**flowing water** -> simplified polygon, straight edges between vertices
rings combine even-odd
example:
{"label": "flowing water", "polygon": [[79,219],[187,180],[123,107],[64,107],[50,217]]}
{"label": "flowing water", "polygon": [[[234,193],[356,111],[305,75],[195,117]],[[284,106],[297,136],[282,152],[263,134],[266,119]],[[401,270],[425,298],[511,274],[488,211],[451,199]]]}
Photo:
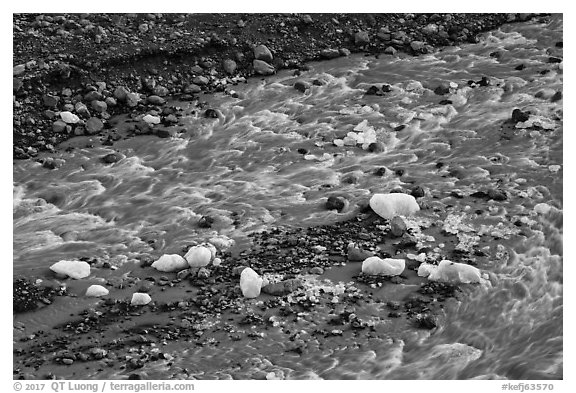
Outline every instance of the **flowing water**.
{"label": "flowing water", "polygon": [[[181,253],[183,246],[220,233],[242,242],[247,233],[275,225],[304,226],[334,222],[347,214],[324,210],[328,190],[345,194],[353,205],[375,193],[419,184],[430,192],[433,207],[463,215],[474,231],[499,231],[502,235],[494,237],[490,265],[480,267],[491,274],[492,286],[475,287],[460,301],[448,305],[442,325],[431,334],[414,331],[356,343],[344,341],[320,348],[305,358],[283,354],[273,336],[255,346],[174,349],[175,364],[183,368],[202,369],[201,378],[226,378],[242,367],[282,372],[285,378],[461,378],[562,379],[563,330],[562,203],[562,100],[549,100],[554,91],[562,91],[562,64],[548,64],[549,56],[563,56],[555,43],[562,40],[562,16],[556,15],[546,20],[504,26],[483,36],[480,42],[413,58],[352,56],[314,64],[298,78],[287,72],[236,87],[242,98],[216,95],[209,102],[222,113],[216,120],[191,113],[187,103],[180,103],[186,112],[183,132],[168,140],[146,135],[120,141],[112,147],[79,148],[61,155],[67,162],[51,172],[32,160],[14,162],[14,271],[16,275],[45,276],[52,262],[84,256],[95,257],[117,265],[133,263],[140,254]],[[492,226],[473,221],[468,199],[448,198],[453,189],[466,194],[497,186],[508,191],[509,200],[484,202]],[[370,153],[357,146],[334,146],[333,139],[341,139],[361,123],[375,130],[378,140],[385,144],[386,152]],[[540,127],[512,130],[501,127],[515,108],[530,111]],[[291,87],[297,78],[322,81],[304,94]],[[443,81],[459,84],[446,97],[437,96],[432,90]],[[101,163],[98,158],[116,149],[126,157],[113,165]],[[364,95],[372,84],[392,86],[383,96]],[[199,229],[196,223],[204,214],[216,218],[212,229]],[[150,377],[165,379],[172,373],[161,367],[147,371]],[[492,78],[491,86],[469,87],[468,80],[479,81],[484,75]],[[54,305],[53,318],[52,322],[69,307]],[[380,167],[388,168],[383,178],[372,175]],[[523,222],[522,237],[514,223]],[[297,153],[298,148],[308,149],[308,154]],[[440,105],[442,99],[449,99],[451,103]]]}

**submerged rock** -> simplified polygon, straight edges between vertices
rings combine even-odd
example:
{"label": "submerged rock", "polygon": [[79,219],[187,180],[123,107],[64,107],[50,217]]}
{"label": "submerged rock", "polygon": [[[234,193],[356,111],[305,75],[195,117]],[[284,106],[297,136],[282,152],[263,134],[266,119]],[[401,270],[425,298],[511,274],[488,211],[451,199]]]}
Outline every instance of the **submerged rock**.
{"label": "submerged rock", "polygon": [[91,286],[87,288],[86,293],[85,295],[89,297],[98,297],[105,296],[109,294],[109,290],[106,288],[100,285],[91,285]]}
{"label": "submerged rock", "polygon": [[331,210],[336,210],[340,212],[348,205],[348,201],[343,197],[339,196],[330,196],[327,201],[326,204],[326,209]]}
{"label": "submerged rock", "polygon": [[247,298],[255,298],[259,296],[261,291],[263,280],[253,269],[248,267],[243,270],[240,276],[240,286],[243,296]]}
{"label": "submerged rock", "polygon": [[58,274],[64,275],[76,279],[81,279],[90,276],[90,266],[87,262],[72,260],[62,260],[50,266],[50,270]]}
{"label": "submerged rock", "polygon": [[374,194],[371,198],[369,203],[373,211],[383,218],[384,218],[389,220],[398,215],[410,216],[421,209],[413,196],[402,193],[391,193],[389,194]]}
{"label": "submerged rock", "polygon": [[157,270],[163,272],[177,272],[185,269],[189,267],[187,260],[181,256],[176,254],[163,254],[158,260],[154,262],[151,266]]}
{"label": "submerged rock", "polygon": [[374,256],[366,259],[362,264],[362,273],[372,275],[378,275],[395,276],[400,275],[404,271],[405,267],[405,259],[397,259],[389,258],[383,259]]}
{"label": "submerged rock", "polygon": [[145,293],[134,293],[132,296],[131,301],[131,305],[140,306],[146,305],[152,301],[151,296]]}

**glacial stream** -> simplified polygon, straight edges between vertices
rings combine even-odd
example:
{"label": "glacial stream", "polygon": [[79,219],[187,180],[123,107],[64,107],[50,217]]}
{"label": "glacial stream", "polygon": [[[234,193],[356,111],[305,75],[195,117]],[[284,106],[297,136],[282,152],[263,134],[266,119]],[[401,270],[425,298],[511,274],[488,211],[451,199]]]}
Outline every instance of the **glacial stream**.
{"label": "glacial stream", "polygon": [[[220,112],[219,118],[206,118],[185,102],[179,103],[187,114],[174,137],[139,136],[119,141],[112,146],[82,147],[58,154],[66,161],[59,169],[49,170],[33,160],[14,161],[13,251],[15,276],[51,277],[49,266],[62,259],[97,258],[119,267],[136,262],[141,254],[182,253],[183,246],[220,234],[246,244],[248,233],[276,226],[298,227],[331,223],[351,213],[357,205],[375,193],[420,186],[426,191],[425,201],[439,222],[459,216],[469,233],[491,237],[489,263],[478,268],[490,274],[490,286],[472,286],[460,300],[448,303],[440,326],[432,331],[415,330],[352,341],[341,340],[312,350],[305,356],[284,354],[272,331],[254,344],[197,347],[171,343],[162,350],[174,356],[171,367],[159,363],[146,369],[149,378],[231,378],[237,370],[250,367],[290,378],[433,379],[507,378],[512,379],[561,379],[563,375],[562,138],[563,101],[551,98],[562,89],[563,63],[549,63],[550,56],[562,57],[562,17],[554,14],[546,23],[535,21],[508,25],[482,36],[479,43],[450,48],[418,57],[366,56],[356,55],[313,64],[297,78],[291,70],[234,87],[241,99],[219,94],[205,99]],[[14,315],[14,322],[47,327],[96,300],[82,298],[90,279],[68,284],[78,297],[58,301],[39,317],[32,313]],[[373,129],[385,152],[369,152],[360,145],[335,146],[353,129]],[[468,198],[454,198],[453,191],[465,195],[497,187],[509,195],[505,201],[483,200],[483,214],[477,215]],[[340,213],[324,208],[326,197],[336,192],[346,196],[352,207]],[[515,107],[532,114],[526,125],[504,126]],[[117,369],[86,371],[86,377],[115,378]],[[125,157],[114,164],[104,164],[99,158],[116,150]],[[303,94],[291,85],[299,79],[316,82]],[[390,91],[380,95],[365,95],[370,86],[390,85]],[[438,84],[454,82],[450,92],[442,96],[433,93]],[[197,222],[205,214],[215,219],[211,229],[199,228]],[[484,76],[490,78],[489,86],[469,86],[468,81],[481,81]],[[373,174],[380,167],[386,168],[383,177]],[[202,370],[185,374],[177,369]]]}

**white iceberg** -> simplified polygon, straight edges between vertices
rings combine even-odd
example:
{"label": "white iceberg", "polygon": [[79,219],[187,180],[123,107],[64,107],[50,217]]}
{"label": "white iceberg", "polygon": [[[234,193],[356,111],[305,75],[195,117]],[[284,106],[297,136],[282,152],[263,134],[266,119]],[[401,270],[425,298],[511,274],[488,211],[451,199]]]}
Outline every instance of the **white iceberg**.
{"label": "white iceberg", "polygon": [[203,245],[198,245],[190,248],[184,257],[188,263],[190,267],[203,267],[208,265],[211,261],[216,252],[216,251],[213,245],[214,250],[213,251],[209,248]]}
{"label": "white iceberg", "polygon": [[410,195],[402,193],[393,193],[389,194],[374,194],[371,198],[369,203],[371,208],[381,217],[389,220],[398,215],[408,216],[420,210],[420,208],[414,197]]}
{"label": "white iceberg", "polygon": [[442,260],[438,266],[425,263],[421,264],[418,270],[418,275],[424,277],[428,277],[428,280],[451,283],[480,283],[482,280],[481,271],[475,267],[466,264],[453,262],[448,260]]}
{"label": "white iceberg", "polygon": [[400,275],[404,271],[405,267],[405,259],[396,259],[390,258],[382,259],[378,257],[373,256],[368,258],[363,261],[362,266],[362,273],[372,275],[378,275],[395,276]]}
{"label": "white iceberg", "polygon": [[149,124],[159,124],[161,121],[160,117],[155,116],[148,114],[141,119],[145,122]]}
{"label": "white iceberg", "polygon": [[243,296],[249,298],[254,298],[259,297],[263,282],[263,279],[252,269],[248,267],[243,270],[240,276],[240,286]]}
{"label": "white iceberg", "polygon": [[86,296],[89,297],[98,297],[105,296],[109,294],[109,290],[106,288],[100,285],[92,285],[86,289]]}
{"label": "white iceberg", "polygon": [[154,262],[151,266],[157,270],[163,272],[175,272],[183,270],[189,267],[188,261],[181,256],[176,254],[163,254],[158,260]]}
{"label": "white iceberg", "polygon": [[151,298],[148,294],[144,293],[133,293],[131,301],[131,305],[141,306],[146,305],[151,302]]}
{"label": "white iceberg", "polygon": [[90,276],[90,266],[87,262],[72,260],[62,260],[50,266],[50,270],[54,271],[55,273],[65,275],[75,279],[81,279]]}

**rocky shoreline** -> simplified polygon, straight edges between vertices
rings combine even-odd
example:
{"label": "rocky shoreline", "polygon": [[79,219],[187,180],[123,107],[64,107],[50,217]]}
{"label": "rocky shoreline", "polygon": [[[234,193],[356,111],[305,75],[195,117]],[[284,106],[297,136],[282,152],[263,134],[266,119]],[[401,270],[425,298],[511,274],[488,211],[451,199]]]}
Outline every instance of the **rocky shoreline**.
{"label": "rocky shoreline", "polygon": [[[178,111],[164,106],[167,96],[193,101],[200,99],[204,93],[223,92],[235,95],[234,86],[252,76],[268,75],[282,69],[305,70],[307,61],[328,59],[359,52],[374,55],[404,53],[416,55],[444,46],[476,41],[479,33],[496,28],[503,23],[529,19],[533,14],[203,14],[14,14],[13,153],[15,159],[35,157],[40,151],[55,152],[59,143],[77,135],[97,135],[108,145],[120,138],[108,121],[112,116],[127,113],[134,117],[152,112],[151,123],[174,124],[178,122]],[[152,132],[143,121],[136,133]],[[46,167],[54,167],[59,164],[51,160]]]}
{"label": "rocky shoreline", "polygon": [[[143,254],[140,266],[115,266],[90,258],[80,258],[111,292],[93,306],[67,315],[59,325],[46,331],[19,321],[14,326],[14,379],[86,379],[88,370],[91,378],[108,378],[107,369],[119,370],[118,378],[150,379],[149,364],[163,363],[171,373],[172,352],[184,344],[188,347],[233,347],[236,341],[258,346],[271,336],[283,344],[279,351],[301,356],[345,342],[357,345],[360,340],[381,340],[383,336],[436,329],[441,323],[444,306],[471,288],[469,284],[460,285],[429,280],[419,273],[422,262],[439,264],[444,258],[469,265],[486,266],[490,258],[501,259],[505,247],[495,248],[492,241],[497,238],[512,242],[522,236],[519,222],[508,233],[483,233],[472,247],[457,235],[459,222],[444,216],[444,209],[420,186],[396,191],[416,197],[424,213],[414,220],[380,218],[368,205],[359,208],[344,221],[305,228],[273,228],[251,235],[250,247],[220,248],[210,265],[162,273],[151,267],[155,258]],[[177,107],[167,105],[168,97],[194,102],[205,117],[218,117],[217,108],[207,107],[201,96],[216,92],[235,95],[234,86],[254,76],[264,76],[286,68],[300,72],[306,69],[306,62],[360,53],[371,55],[418,55],[442,46],[475,41],[478,34],[507,22],[527,20],[530,14],[382,14],[255,15],[99,14],[30,15],[14,15],[14,159],[36,158],[41,152],[58,152],[58,144],[77,135],[94,136],[107,146],[122,138],[147,133],[167,138],[183,114]],[[78,290],[68,292],[59,277],[36,281],[14,278],[14,313],[37,312],[83,297]],[[490,189],[469,194],[439,192],[446,198],[465,199],[477,216],[487,210],[484,202],[509,203],[507,194]],[[361,262],[371,257],[406,259],[404,273],[390,277],[362,273]],[[244,298],[239,283],[242,270],[249,267],[273,279],[256,299]],[[284,379],[282,371],[261,364],[257,367],[242,365],[229,377],[241,379]],[[126,115],[131,119],[128,135],[114,127],[113,116]],[[349,202],[344,197],[331,196],[324,207],[341,211]],[[59,167],[61,157],[38,158],[48,170]],[[172,378],[193,378],[193,370],[174,370]],[[115,163],[121,156],[113,152],[101,158],[105,163]],[[144,303],[136,304],[129,299],[135,293],[146,294]],[[211,228],[208,215],[198,222],[199,227]],[[520,111],[512,115],[512,122],[522,121],[526,116]],[[482,279],[488,284],[495,278],[485,272]],[[307,81],[293,86],[305,92]],[[423,243],[422,239],[434,238],[434,245]],[[327,373],[324,378],[345,378]],[[382,94],[370,88],[366,94]]]}

